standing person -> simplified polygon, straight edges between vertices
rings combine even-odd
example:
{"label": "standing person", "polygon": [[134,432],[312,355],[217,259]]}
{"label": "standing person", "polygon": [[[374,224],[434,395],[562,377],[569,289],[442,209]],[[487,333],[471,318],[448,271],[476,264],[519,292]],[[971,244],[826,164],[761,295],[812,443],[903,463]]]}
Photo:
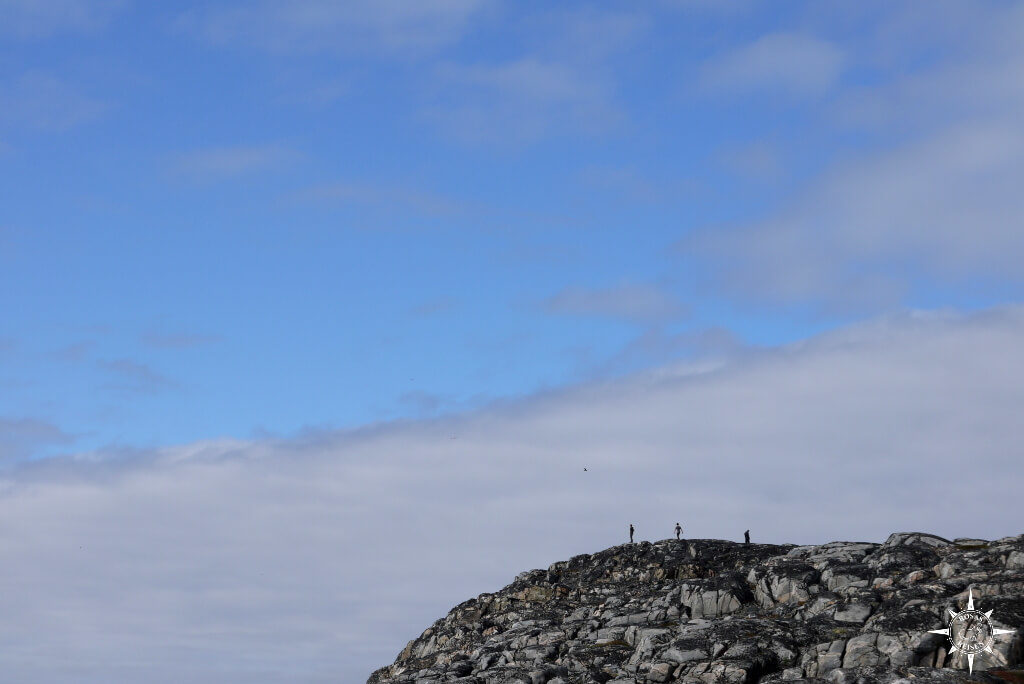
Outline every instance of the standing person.
{"label": "standing person", "polygon": [[675,526],[675,534],[678,541],[682,532],[681,524],[677,522]]}
{"label": "standing person", "polygon": [[750,544],[750,540],[749,529],[744,532],[744,544]]}
{"label": "standing person", "polygon": [[634,533],[634,527],[631,523],[629,527],[630,543],[633,543]]}

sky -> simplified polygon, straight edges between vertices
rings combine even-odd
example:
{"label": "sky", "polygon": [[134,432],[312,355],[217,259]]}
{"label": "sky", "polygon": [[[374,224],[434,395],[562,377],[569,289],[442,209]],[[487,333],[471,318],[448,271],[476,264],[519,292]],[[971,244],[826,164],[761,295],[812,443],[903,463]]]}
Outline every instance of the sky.
{"label": "sky", "polygon": [[[877,541],[900,529],[989,539],[1019,533],[1021,388],[1024,384],[1024,122],[1024,2],[719,2],[707,0],[590,3],[483,0],[146,3],[129,0],[0,0],[0,552],[1,667],[19,681],[360,682],[457,602],[508,583],[521,571],[622,542],[630,521],[642,539],[668,538],[677,519],[691,536],[810,544],[842,539]],[[970,516],[952,504],[968,492]]]}

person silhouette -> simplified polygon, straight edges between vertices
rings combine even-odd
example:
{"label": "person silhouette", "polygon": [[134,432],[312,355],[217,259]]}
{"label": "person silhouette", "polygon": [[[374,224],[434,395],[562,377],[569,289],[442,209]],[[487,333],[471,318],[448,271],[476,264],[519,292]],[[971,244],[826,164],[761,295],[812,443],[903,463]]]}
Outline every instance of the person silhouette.
{"label": "person silhouette", "polygon": [[629,527],[630,543],[633,543],[634,533],[634,527],[631,523]]}
{"label": "person silhouette", "polygon": [[681,525],[677,522],[675,526],[675,534],[678,541],[682,532],[682,530]]}
{"label": "person silhouette", "polygon": [[749,529],[744,532],[744,544],[750,544],[750,540]]}

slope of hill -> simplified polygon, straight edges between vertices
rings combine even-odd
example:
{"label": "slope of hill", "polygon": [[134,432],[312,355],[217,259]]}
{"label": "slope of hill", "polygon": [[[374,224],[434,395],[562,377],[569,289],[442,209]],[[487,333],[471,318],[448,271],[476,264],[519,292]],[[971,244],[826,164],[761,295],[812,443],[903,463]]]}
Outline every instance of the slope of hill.
{"label": "slope of hill", "polygon": [[[894,533],[883,543],[834,542],[818,546],[742,544],[716,540],[670,540],[622,545],[520,574],[512,584],[458,605],[407,645],[393,664],[371,674],[368,684],[441,682],[551,684],[574,682],[755,682],[813,680],[835,683],[907,681],[979,681],[1024,683],[1024,571],[1024,535],[992,541],[968,539],[947,540],[925,533]],[[928,631],[946,628],[951,614],[966,607],[970,592],[978,609],[990,613],[994,627],[1019,631],[991,637],[991,652],[975,656],[973,678],[963,652],[950,653],[948,638]]]}

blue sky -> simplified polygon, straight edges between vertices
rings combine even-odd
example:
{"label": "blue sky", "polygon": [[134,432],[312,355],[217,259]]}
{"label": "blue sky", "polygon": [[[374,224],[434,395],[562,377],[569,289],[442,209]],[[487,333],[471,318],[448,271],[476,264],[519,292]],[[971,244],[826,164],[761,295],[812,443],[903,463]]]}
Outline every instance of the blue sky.
{"label": "blue sky", "polygon": [[[699,536],[815,543],[838,539],[881,540],[896,528],[992,538],[1018,532],[1004,513],[1018,494],[1023,332],[1024,4],[1003,2],[737,2],[689,0],[587,4],[490,0],[143,3],[130,0],[0,0],[0,535],[0,608],[6,672],[22,681],[217,681],[360,681],[453,604],[510,581],[519,571],[619,543],[629,521],[644,539],[668,536],[676,519]],[[966,490],[987,492],[970,521],[942,504]]]}
{"label": "blue sky", "polygon": [[686,3],[588,5],[455,1],[411,11],[400,3],[340,8],[331,3],[175,5],[65,2],[5,2],[0,68],[2,209],[3,385],[0,415],[52,425],[63,439],[26,445],[19,457],[114,446],[151,446],[213,437],[295,433],[309,426],[344,426],[438,413],[712,351],[709,347],[784,343],[881,310],[910,306],[978,307],[1014,298],[1019,288],[992,282],[966,291],[894,264],[881,270],[895,282],[838,305],[830,292],[763,297],[734,280],[735,258],[688,243],[695,236],[733,235],[794,203],[826,173],[916,137],[897,122],[863,122],[849,114],[851,95],[940,67],[955,54],[916,35],[912,45],[899,40],[916,17],[909,8]]}

